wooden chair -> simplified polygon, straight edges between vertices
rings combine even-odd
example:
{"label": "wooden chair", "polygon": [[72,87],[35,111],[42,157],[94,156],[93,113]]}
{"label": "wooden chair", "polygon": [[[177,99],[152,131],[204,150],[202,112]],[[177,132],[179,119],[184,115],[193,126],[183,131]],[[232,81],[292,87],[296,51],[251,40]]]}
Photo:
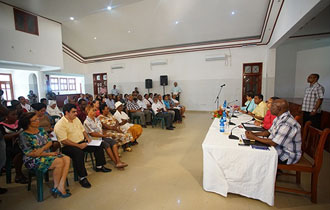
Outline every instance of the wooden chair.
{"label": "wooden chair", "polygon": [[[317,200],[317,186],[319,173],[322,165],[324,145],[327,138],[330,132],[330,128],[327,128],[322,131],[311,126],[311,122],[309,120],[305,125],[303,133],[302,144],[302,151],[303,153],[301,158],[298,163],[290,165],[286,165],[280,164],[278,165],[278,169],[290,171],[294,171],[297,173],[293,176],[296,176],[296,183],[300,185],[301,177],[301,172],[311,173],[311,191],[307,192],[302,190],[293,189],[282,187],[276,186],[274,190],[303,194],[311,195],[311,201],[316,204]],[[310,156],[314,160],[311,162],[303,156],[306,155]],[[292,175],[294,174],[282,174],[285,175]]]}
{"label": "wooden chair", "polygon": [[295,119],[301,126],[303,125],[303,121],[301,116],[297,115],[296,114]]}

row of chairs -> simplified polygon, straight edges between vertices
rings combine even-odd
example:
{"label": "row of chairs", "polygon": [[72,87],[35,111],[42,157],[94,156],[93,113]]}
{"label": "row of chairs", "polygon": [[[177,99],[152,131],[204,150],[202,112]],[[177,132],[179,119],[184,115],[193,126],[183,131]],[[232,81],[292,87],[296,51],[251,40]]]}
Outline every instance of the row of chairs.
{"label": "row of chairs", "polygon": [[[305,125],[302,131],[302,150],[303,154],[300,160],[296,164],[288,165],[282,164],[278,164],[278,169],[288,171],[294,171],[294,174],[290,173],[283,173],[282,175],[296,176],[296,184],[301,184],[301,172],[311,173],[311,189],[312,190],[308,191],[277,186],[275,188],[276,191],[282,191],[301,194],[310,195],[312,203],[317,203],[317,191],[318,177],[322,166],[323,158],[323,152],[325,143],[330,132],[329,128],[324,129],[323,131],[318,129],[311,126],[311,122],[309,120]],[[295,118],[299,122],[300,118]],[[312,161],[308,160],[312,158]]]}

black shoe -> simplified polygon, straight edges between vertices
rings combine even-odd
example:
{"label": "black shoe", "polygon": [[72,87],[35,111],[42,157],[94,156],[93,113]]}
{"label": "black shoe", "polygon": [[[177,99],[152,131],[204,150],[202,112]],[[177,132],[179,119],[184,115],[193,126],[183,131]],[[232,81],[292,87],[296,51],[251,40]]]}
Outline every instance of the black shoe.
{"label": "black shoe", "polygon": [[146,125],[142,125],[143,128],[147,128],[147,126]]}
{"label": "black shoe", "polygon": [[105,167],[103,166],[100,168],[96,168],[96,172],[104,172],[105,173],[110,172],[113,170]]}
{"label": "black shoe", "polygon": [[135,141],[130,143],[130,145],[132,145],[133,146],[138,144],[138,143],[135,139]]}
{"label": "black shoe", "polygon": [[87,188],[91,188],[91,185],[87,179],[88,178],[85,178],[79,181],[79,182],[82,187]]}
{"label": "black shoe", "polygon": [[174,128],[170,127],[165,128],[168,130],[174,130]]}
{"label": "black shoe", "polygon": [[3,194],[7,192],[8,190],[5,188],[0,188],[0,194]]}
{"label": "black shoe", "polygon": [[177,127],[171,126],[169,127],[174,128],[175,128]]}

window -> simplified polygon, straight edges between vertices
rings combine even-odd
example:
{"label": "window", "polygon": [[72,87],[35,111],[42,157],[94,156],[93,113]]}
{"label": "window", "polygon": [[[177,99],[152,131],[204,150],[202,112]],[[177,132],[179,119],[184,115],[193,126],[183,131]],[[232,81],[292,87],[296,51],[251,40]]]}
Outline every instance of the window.
{"label": "window", "polygon": [[67,91],[68,89],[68,87],[67,78],[60,78],[60,90],[63,91]]}
{"label": "window", "polygon": [[74,78],[68,78],[68,82],[69,90],[76,90],[76,79]]}
{"label": "window", "polygon": [[37,16],[33,15],[30,14],[20,10],[14,8],[14,12],[15,26],[16,30],[36,35],[39,35],[38,28],[38,21]]}
{"label": "window", "polygon": [[11,74],[0,74],[0,89],[4,92],[2,98],[7,101],[11,101],[13,98],[13,90]]}
{"label": "window", "polygon": [[59,83],[58,78],[52,77],[50,79],[50,84],[52,91],[59,91]]}

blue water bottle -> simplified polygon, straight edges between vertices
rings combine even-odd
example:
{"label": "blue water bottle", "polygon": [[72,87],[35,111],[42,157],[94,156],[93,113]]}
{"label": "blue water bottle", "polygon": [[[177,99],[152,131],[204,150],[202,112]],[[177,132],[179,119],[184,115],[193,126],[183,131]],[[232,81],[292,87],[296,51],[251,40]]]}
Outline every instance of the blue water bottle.
{"label": "blue water bottle", "polygon": [[225,111],[227,108],[227,101],[225,100],[223,104],[223,110]]}
{"label": "blue water bottle", "polygon": [[221,118],[220,121],[220,132],[222,132],[222,134],[225,130],[225,126],[223,118]]}
{"label": "blue water bottle", "polygon": [[227,118],[225,109],[223,112],[223,116],[222,117],[224,121],[225,122],[226,122],[226,118]]}

